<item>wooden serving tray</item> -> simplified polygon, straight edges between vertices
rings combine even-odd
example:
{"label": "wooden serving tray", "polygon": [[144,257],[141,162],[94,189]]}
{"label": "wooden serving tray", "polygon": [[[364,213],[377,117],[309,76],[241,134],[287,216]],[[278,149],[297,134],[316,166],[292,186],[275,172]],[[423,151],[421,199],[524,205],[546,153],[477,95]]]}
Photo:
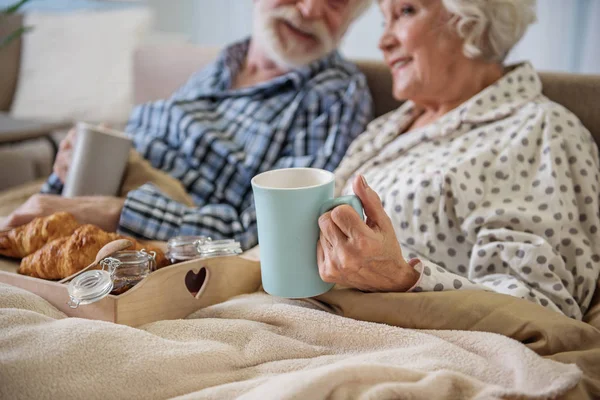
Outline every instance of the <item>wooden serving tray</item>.
{"label": "wooden serving tray", "polygon": [[67,285],[56,282],[21,275],[0,269],[0,282],[12,285],[32,292],[45,299],[68,316],[101,320],[132,326],[136,326],[160,320],[183,318],[197,310],[226,300],[231,297],[256,291],[261,286],[260,265],[258,261],[241,256],[231,256],[192,260],[170,266],[153,272],[128,291],[118,296],[110,295],[100,301],[73,309],[66,304],[69,299]]}

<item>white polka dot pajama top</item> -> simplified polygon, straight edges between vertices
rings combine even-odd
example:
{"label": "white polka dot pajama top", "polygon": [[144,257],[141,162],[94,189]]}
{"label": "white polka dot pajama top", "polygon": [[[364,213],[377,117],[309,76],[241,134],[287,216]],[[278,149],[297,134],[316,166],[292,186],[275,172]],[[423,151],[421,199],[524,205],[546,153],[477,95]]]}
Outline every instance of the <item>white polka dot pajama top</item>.
{"label": "white polka dot pajama top", "polygon": [[355,174],[363,174],[382,199],[406,258],[418,258],[422,261],[415,267],[421,278],[409,291],[489,290],[527,299],[580,320],[591,302],[600,269],[599,159],[598,150],[590,133],[571,112],[543,96],[540,78],[528,63],[511,68],[504,77],[434,123],[402,134],[421,113],[411,101],[372,122],[364,133],[355,140],[336,172],[336,188],[342,193],[352,193],[351,182]]}

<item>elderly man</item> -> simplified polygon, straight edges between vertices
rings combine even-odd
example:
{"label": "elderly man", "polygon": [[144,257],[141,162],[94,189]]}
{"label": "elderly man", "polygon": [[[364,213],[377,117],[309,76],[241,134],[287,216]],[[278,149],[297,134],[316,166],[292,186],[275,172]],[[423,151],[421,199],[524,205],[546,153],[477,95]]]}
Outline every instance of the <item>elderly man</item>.
{"label": "elderly man", "polygon": [[165,240],[177,235],[205,235],[215,238],[234,237],[246,248],[257,245],[256,224],[250,180],[258,172],[281,167],[314,167],[332,170],[338,165],[352,140],[362,132],[371,118],[372,103],[364,77],[355,66],[345,60],[335,51],[348,27],[370,4],[369,0],[255,0],[253,37],[226,48],[215,63],[197,73],[169,99],[139,106],[134,110],[126,130],[133,139],[136,150],[158,168],[181,181],[194,200],[195,207],[188,207],[167,197],[150,183],[128,193],[125,199],[110,197],[82,197],[71,199],[59,197],[68,170],[74,133],[63,142],[52,174],[42,191],[47,194],[35,195],[8,218],[9,226],[21,225],[35,217],[63,210],[73,213],[80,222],[93,223],[105,229],[148,239]]}

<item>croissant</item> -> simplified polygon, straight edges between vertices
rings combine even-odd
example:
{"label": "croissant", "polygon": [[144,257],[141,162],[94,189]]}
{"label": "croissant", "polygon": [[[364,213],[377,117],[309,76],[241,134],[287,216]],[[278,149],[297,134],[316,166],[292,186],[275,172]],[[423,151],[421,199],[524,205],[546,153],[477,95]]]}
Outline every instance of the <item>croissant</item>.
{"label": "croissant", "polygon": [[54,280],[64,278],[82,269],[93,262],[99,250],[105,245],[113,240],[110,234],[93,225],[83,225],[75,230],[71,236],[57,239],[49,243],[34,253],[22,259],[18,273],[35,277]]}
{"label": "croissant", "polygon": [[58,212],[49,216],[36,218],[28,224],[21,226],[0,234],[0,255],[17,258],[22,258],[32,254],[49,242],[62,237],[69,236],[76,230],[79,225],[77,221],[71,214],[64,212]]}
{"label": "croissant", "polygon": [[156,252],[156,259],[158,267],[168,266],[168,261],[162,251],[148,246],[144,246],[133,239],[113,233],[108,233],[93,225],[82,225],[71,236],[57,239],[49,243],[33,254],[24,258],[21,262],[18,273],[44,279],[56,280],[65,278],[79,271],[94,261],[99,250],[108,243],[118,239],[130,239],[134,244],[132,249],[139,250],[143,248],[148,252],[152,251]]}

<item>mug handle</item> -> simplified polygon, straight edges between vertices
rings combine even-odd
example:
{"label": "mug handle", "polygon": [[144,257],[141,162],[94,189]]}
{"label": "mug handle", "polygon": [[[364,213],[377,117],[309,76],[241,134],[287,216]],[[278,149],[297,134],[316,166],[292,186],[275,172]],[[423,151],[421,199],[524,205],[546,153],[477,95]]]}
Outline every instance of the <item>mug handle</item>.
{"label": "mug handle", "polygon": [[329,211],[338,206],[343,205],[350,205],[360,216],[364,221],[363,208],[362,204],[359,198],[355,195],[348,195],[328,200],[324,202],[319,211],[319,216]]}

